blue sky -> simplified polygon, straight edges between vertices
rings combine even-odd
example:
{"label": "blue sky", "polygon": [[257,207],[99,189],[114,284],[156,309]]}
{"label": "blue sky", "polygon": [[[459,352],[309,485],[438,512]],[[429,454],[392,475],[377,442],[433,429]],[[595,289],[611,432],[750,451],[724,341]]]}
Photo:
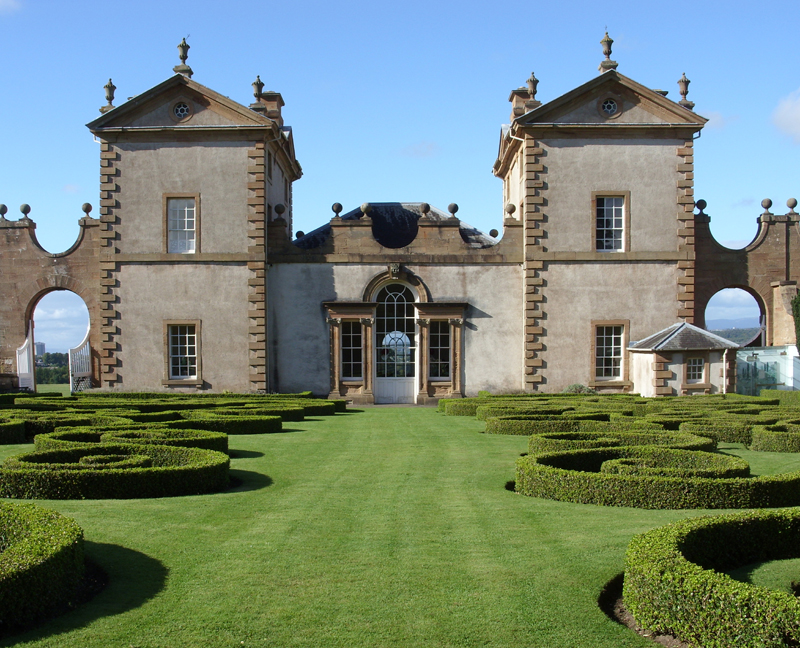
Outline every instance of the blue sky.
{"label": "blue sky", "polygon": [[[669,98],[678,99],[677,81],[685,71],[697,112],[711,120],[696,143],[696,197],[707,199],[715,237],[731,246],[742,246],[754,237],[761,199],[771,197],[779,214],[789,197],[800,197],[796,158],[800,148],[800,48],[796,47],[799,4],[795,1],[715,2],[699,0],[686,6],[640,1],[551,3],[409,1],[402,3],[296,1],[265,4],[247,2],[197,3],[0,0],[2,141],[0,200],[16,219],[20,203],[30,203],[40,243],[51,252],[64,251],[76,240],[81,203],[98,203],[98,147],[84,125],[98,115],[109,76],[117,87],[116,105],[171,76],[178,59],[176,44],[187,36],[194,79],[239,102],[250,104],[255,75],[284,96],[286,122],[292,126],[304,177],[294,185],[296,228],[309,231],[331,218],[330,204],[341,201],[346,211],[366,201],[426,201],[442,209],[456,201],[461,219],[483,230],[502,227],[501,183],[489,171],[496,156],[500,125],[509,117],[508,95],[534,72],[540,81],[538,99],[547,102],[592,78],[602,57],[600,41],[607,26],[620,72],[648,86],[669,90]],[[85,322],[76,328],[77,343],[85,332]]]}

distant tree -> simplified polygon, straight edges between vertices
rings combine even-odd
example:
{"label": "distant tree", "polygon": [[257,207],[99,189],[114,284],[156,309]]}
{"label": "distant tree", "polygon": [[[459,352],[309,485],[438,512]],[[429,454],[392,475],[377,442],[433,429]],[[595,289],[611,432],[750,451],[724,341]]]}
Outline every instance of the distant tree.
{"label": "distant tree", "polygon": [[67,353],[44,353],[42,357],[42,362],[44,367],[68,367],[69,357]]}
{"label": "distant tree", "polygon": [[[38,384],[69,384],[69,374],[68,367],[64,366],[58,367],[36,367],[36,380]],[[66,355],[64,354],[56,354],[59,355]]]}

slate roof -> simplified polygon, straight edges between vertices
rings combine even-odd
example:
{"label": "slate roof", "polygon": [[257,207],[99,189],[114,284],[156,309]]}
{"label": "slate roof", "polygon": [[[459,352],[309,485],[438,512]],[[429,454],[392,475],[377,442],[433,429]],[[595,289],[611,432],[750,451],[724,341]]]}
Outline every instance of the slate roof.
{"label": "slate roof", "polygon": [[662,351],[703,350],[736,349],[741,346],[735,343],[688,323],[682,322],[673,325],[640,341],[629,344],[629,350],[638,351]]}
{"label": "slate roof", "polygon": [[[378,243],[384,247],[396,249],[408,246],[416,237],[419,229],[418,220],[423,217],[420,203],[384,202],[386,203],[370,203],[372,208],[368,215],[372,220],[373,235]],[[459,232],[465,243],[472,248],[486,248],[497,244],[498,240],[459,220]],[[328,223],[294,240],[293,244],[300,248],[309,250],[322,246],[330,235],[331,225]],[[451,220],[452,216],[431,206],[426,218],[435,221],[444,221]],[[362,212],[357,208],[341,216],[342,220],[353,220],[363,217]]]}

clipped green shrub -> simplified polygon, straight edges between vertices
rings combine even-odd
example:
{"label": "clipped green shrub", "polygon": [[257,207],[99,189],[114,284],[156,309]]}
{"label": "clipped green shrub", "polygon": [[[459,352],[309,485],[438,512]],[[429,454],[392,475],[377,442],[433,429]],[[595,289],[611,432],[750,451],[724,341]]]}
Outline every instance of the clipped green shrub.
{"label": "clipped green shrub", "polygon": [[767,426],[754,426],[752,432],[751,450],[766,452],[797,453],[800,452],[800,425],[784,424],[778,424]]}
{"label": "clipped green shrub", "polygon": [[562,417],[546,419],[528,416],[512,416],[493,417],[487,420],[485,432],[489,434],[524,435],[563,432],[591,432],[595,431],[611,434],[618,432],[636,430],[664,430],[659,424],[640,419],[618,418],[611,420],[600,420]]}
{"label": "clipped green shrub", "polygon": [[505,403],[498,405],[491,404],[478,406],[476,410],[476,419],[481,420],[502,416],[513,416],[517,415],[522,416],[528,415],[533,416],[559,416],[568,411],[576,409],[572,406],[568,405],[560,407],[549,404],[538,407],[534,407],[526,403],[515,404]]}
{"label": "clipped green shrub", "polygon": [[534,434],[529,438],[529,453],[537,454],[582,449],[623,446],[632,446],[651,445],[684,450],[697,450],[709,452],[716,449],[716,442],[711,439],[691,434],[679,432],[653,431],[582,431],[580,432],[565,432]]}
{"label": "clipped green shrub", "polygon": [[[213,492],[226,488],[228,484],[229,458],[225,454],[211,450],[136,443],[138,444],[101,444],[30,453],[8,458],[0,467],[0,497],[55,499],[118,499],[162,497]],[[105,467],[79,463],[83,457],[101,455],[147,456],[152,462],[152,466],[123,468]]]}
{"label": "clipped green shrub", "polygon": [[753,426],[747,423],[719,422],[710,420],[700,422],[695,420],[682,422],[678,429],[683,432],[695,434],[712,438],[719,442],[732,443],[741,443],[748,445],[751,443],[752,437],[751,431]]}
{"label": "clipped green shrub", "polygon": [[106,432],[101,435],[100,440],[104,443],[138,443],[201,448],[226,453],[228,452],[228,437],[226,433],[195,429],[165,429],[133,430],[122,430]]}
{"label": "clipped green shrub", "polygon": [[262,415],[252,416],[208,416],[200,418],[191,418],[187,420],[166,422],[164,425],[170,429],[203,430],[222,433],[229,435],[260,434],[278,433],[282,431],[282,417]]}
{"label": "clipped green shrub", "polygon": [[[738,478],[679,477],[609,474],[600,472],[603,462],[624,458],[652,460],[672,454],[672,467],[697,468],[700,453],[647,446],[591,449],[528,455],[517,460],[516,479],[516,491],[526,495],[562,501],[610,506],[627,506],[650,509],[778,507],[797,505],[800,501],[800,472],[761,477]],[[708,470],[717,470],[709,458]],[[719,457],[708,453],[703,453],[709,457]]]}
{"label": "clipped green shrub", "polygon": [[277,416],[286,422],[298,422],[304,420],[305,412],[304,408],[298,405],[290,406],[269,406],[244,409],[221,408],[213,410],[187,410],[182,412],[183,418],[187,420],[198,421],[206,419],[226,417],[230,418],[237,417],[259,417],[268,418]]}
{"label": "clipped green shrub", "polygon": [[717,479],[724,478],[749,477],[750,471],[749,464],[741,458],[705,452],[652,452],[648,451],[635,457],[630,456],[607,460],[601,464],[600,472],[608,474],[673,477],[678,478],[705,477]]}
{"label": "clipped green shrub", "polygon": [[17,444],[24,443],[26,439],[26,428],[24,420],[15,420],[10,420],[0,421],[0,445],[9,444]]}
{"label": "clipped green shrub", "polygon": [[0,554],[0,630],[6,631],[30,625],[43,619],[55,609],[71,600],[84,574],[84,546],[83,531],[74,521],[55,512],[30,504],[17,504],[0,502],[0,537],[3,545]]}
{"label": "clipped green shrub", "polygon": [[686,642],[707,648],[728,648],[735,646],[783,647],[800,645],[800,603],[793,595],[739,582],[722,572],[753,563],[800,557],[800,509],[778,511],[751,511],[729,515],[688,519],[635,536],[626,551],[623,595],[626,607],[640,626],[656,632],[674,635]]}

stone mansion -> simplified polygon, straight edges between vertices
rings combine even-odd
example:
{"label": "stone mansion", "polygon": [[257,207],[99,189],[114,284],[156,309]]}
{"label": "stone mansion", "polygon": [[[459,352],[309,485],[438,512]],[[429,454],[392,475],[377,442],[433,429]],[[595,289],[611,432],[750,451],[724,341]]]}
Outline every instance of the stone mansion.
{"label": "stone mansion", "polygon": [[112,81],[106,87],[108,104],[87,128],[100,142],[100,200],[96,210],[85,204],[79,240],[63,254],[42,251],[25,208],[21,220],[6,220],[7,208],[0,206],[0,386],[24,386],[33,342],[32,314],[38,300],[52,290],[71,290],[82,297],[90,312],[90,327],[73,372],[87,386],[118,390],[311,391],[364,403],[425,403],[479,392],[557,392],[576,382],[604,392],[707,393],[730,389],[735,375],[725,346],[695,330],[677,356],[656,355],[635,372],[630,346],[681,322],[702,327],[705,304],[722,287],[743,287],[756,297],[764,315],[767,345],[795,343],[790,307],[800,272],[800,218],[791,199],[787,214],[773,214],[766,200],[756,239],[743,250],[726,250],[711,237],[703,201],[694,202],[694,140],[707,122],[687,99],[688,79],[681,77],[678,102],[617,72],[607,34],[599,73],[572,91],[543,103],[537,97],[537,78],[510,92],[510,123],[502,126],[494,174],[503,181],[503,232],[482,233],[458,218],[456,204],[443,209],[423,203],[375,202],[347,212],[334,203],[332,220],[299,237],[294,235],[292,193],[303,172],[296,158],[293,131],[284,122],[284,99],[255,79],[253,104],[240,104],[193,80],[184,40],[174,76],[115,107]]}

